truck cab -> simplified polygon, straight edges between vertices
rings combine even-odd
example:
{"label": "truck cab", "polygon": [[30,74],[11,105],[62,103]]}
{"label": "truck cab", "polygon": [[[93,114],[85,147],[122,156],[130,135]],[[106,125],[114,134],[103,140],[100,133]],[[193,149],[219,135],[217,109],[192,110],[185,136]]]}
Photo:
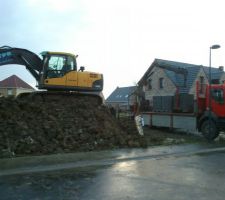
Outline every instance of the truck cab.
{"label": "truck cab", "polygon": [[197,101],[199,111],[197,121],[198,126],[198,130],[209,140],[212,140],[218,136],[220,131],[225,130],[225,84],[212,84],[210,85],[206,85],[206,89],[205,92],[204,97],[200,96],[197,92]]}
{"label": "truck cab", "polygon": [[207,88],[206,103],[206,108],[208,108],[219,117],[222,118],[224,118],[225,116],[225,96],[224,98],[225,90],[225,86],[224,84],[222,85],[211,85],[211,93],[209,93],[210,89],[209,91],[210,86],[207,86],[208,90]]}

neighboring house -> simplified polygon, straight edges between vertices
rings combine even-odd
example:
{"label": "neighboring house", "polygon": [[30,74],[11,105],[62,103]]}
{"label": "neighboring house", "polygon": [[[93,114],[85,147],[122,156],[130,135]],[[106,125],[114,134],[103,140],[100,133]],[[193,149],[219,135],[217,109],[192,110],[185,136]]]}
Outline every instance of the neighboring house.
{"label": "neighboring house", "polygon": [[116,109],[127,110],[131,108],[134,104],[136,95],[134,95],[135,92],[137,87],[135,86],[131,86],[129,87],[117,87],[109,96],[106,100],[106,105],[111,106],[109,107],[114,107]]}
{"label": "neighboring house", "polygon": [[[154,61],[145,73],[138,83],[140,89],[144,91],[145,95],[145,99],[149,101],[150,107],[152,106],[153,102],[153,96],[173,96],[176,94],[193,94],[195,99],[196,82],[199,81],[200,85],[202,91],[205,84],[209,82],[208,81],[209,68],[201,65],[196,65],[184,63],[165,60],[159,59],[155,59]],[[211,75],[212,83],[223,83],[225,79],[225,74],[222,67],[218,68],[211,68]]]}
{"label": "neighboring house", "polygon": [[[211,76],[212,80],[211,83],[214,84],[223,84],[225,81],[225,77],[224,68],[225,67],[221,66],[218,68],[211,68]],[[209,67],[204,67],[204,70],[209,80]]]}
{"label": "neighboring house", "polygon": [[35,91],[35,89],[25,82],[15,75],[13,75],[1,81],[0,82],[0,96],[8,97],[9,96],[17,96],[18,94],[27,92],[31,92]]}

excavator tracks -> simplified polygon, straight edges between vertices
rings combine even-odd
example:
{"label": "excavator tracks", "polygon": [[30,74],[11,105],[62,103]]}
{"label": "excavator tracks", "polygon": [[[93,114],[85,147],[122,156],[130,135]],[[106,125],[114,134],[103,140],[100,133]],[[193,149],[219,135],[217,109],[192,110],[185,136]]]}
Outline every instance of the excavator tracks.
{"label": "excavator tracks", "polygon": [[71,103],[74,101],[81,101],[84,103],[86,102],[95,106],[98,106],[103,104],[103,98],[101,94],[99,93],[82,93],[74,92],[56,91],[36,91],[38,92],[28,93],[22,93],[17,96],[18,99],[23,101],[42,102],[59,102],[61,101],[63,103]]}

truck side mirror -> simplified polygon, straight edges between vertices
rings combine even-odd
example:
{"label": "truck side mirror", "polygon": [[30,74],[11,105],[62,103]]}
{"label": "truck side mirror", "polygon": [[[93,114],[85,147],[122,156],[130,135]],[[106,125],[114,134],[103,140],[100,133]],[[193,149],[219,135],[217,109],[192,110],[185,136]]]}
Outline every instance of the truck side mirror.
{"label": "truck side mirror", "polygon": [[83,67],[82,65],[79,70],[80,71],[82,71],[82,73],[85,69],[84,65]]}

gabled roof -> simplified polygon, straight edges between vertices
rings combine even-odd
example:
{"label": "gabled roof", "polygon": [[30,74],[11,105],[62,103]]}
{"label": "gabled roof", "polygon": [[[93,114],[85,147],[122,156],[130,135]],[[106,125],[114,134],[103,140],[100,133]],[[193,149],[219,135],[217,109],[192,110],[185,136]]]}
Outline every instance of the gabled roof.
{"label": "gabled roof", "polygon": [[148,75],[154,66],[157,66],[163,68],[166,74],[174,84],[180,88],[180,92],[183,93],[184,93],[188,92],[194,81],[199,71],[202,66],[201,65],[197,65],[179,62],[172,61],[159,59],[155,59],[147,71],[139,82],[140,85],[148,76]]}
{"label": "gabled roof", "polygon": [[131,86],[129,87],[117,87],[110,95],[106,100],[106,102],[126,102],[128,101],[128,97],[135,91],[137,87],[135,86]]}
{"label": "gabled roof", "polygon": [[[207,76],[208,69],[209,67],[204,66],[185,63],[172,61],[165,60],[159,59],[155,59],[144,75],[138,83],[139,84],[141,84],[148,78],[149,74],[154,66],[157,66],[163,68],[166,74],[174,84],[178,87],[179,87],[179,91],[180,93],[184,93],[188,92],[196,78],[199,71],[202,67]],[[212,80],[222,76],[221,75],[225,72],[221,70],[212,67],[211,69],[212,75]]]}
{"label": "gabled roof", "polygon": [[[211,70],[211,78],[214,79],[220,79],[221,77],[224,73],[223,69],[219,68],[216,68],[212,67]],[[203,68],[205,73],[206,73],[207,77],[209,77],[209,67],[205,67]]]}
{"label": "gabled roof", "polygon": [[31,89],[35,89],[28,84],[15,75],[13,75],[1,81],[0,82],[0,87],[3,88],[16,88]]}
{"label": "gabled roof", "polygon": [[186,78],[184,75],[180,74],[178,74],[170,70],[166,70],[165,68],[165,72],[167,75],[173,82],[178,88],[179,86],[179,92],[182,93],[187,93],[190,89],[192,87],[193,83],[196,79],[197,75],[199,72],[202,66],[178,62],[169,61],[171,67],[177,68],[181,68],[186,70],[187,72]]}

